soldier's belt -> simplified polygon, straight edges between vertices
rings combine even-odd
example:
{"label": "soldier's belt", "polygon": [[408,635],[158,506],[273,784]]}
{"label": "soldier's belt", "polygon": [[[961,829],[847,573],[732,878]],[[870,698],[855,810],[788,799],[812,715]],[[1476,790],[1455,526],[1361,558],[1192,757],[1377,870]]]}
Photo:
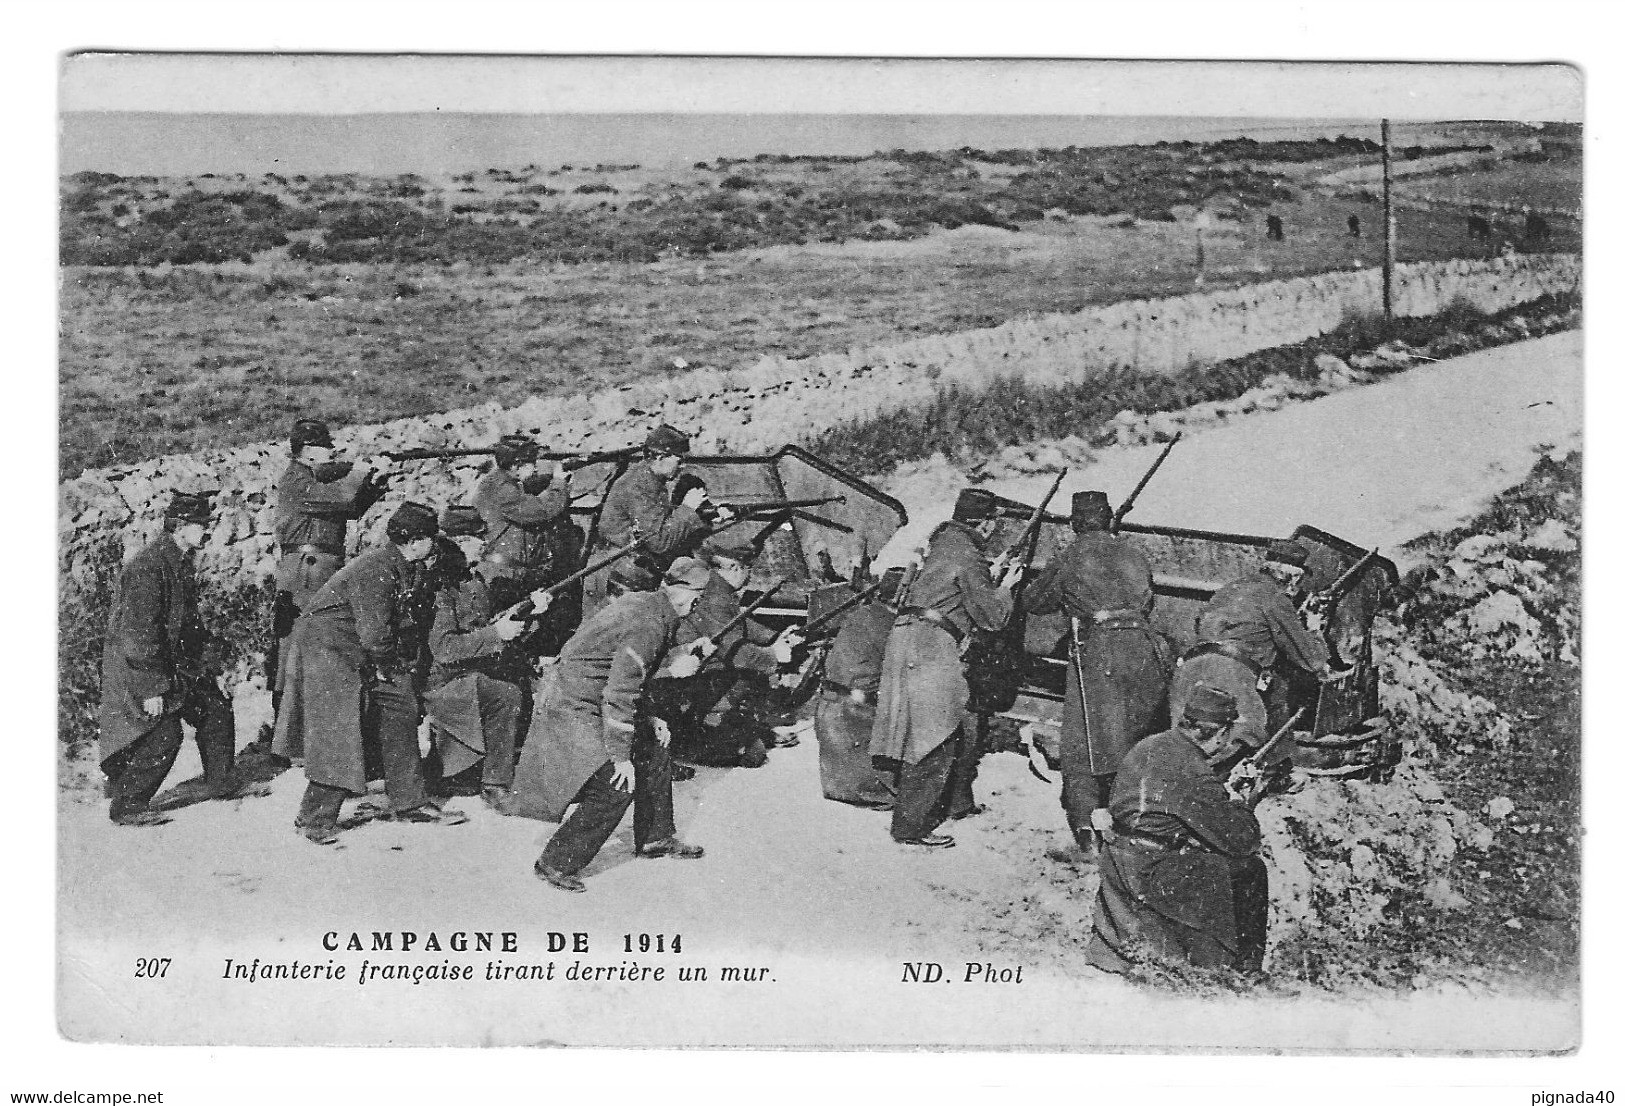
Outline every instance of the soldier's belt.
{"label": "soldier's belt", "polygon": [[1199,845],[1193,838],[1183,837],[1167,838],[1136,831],[1116,831],[1116,841],[1159,852],[1179,853],[1201,850]]}
{"label": "soldier's belt", "polygon": [[963,645],[968,634],[945,617],[942,613],[931,608],[905,607],[899,611],[899,621],[906,618],[928,622],[946,631],[957,645]]}
{"label": "soldier's belt", "polygon": [[875,693],[861,689],[848,687],[826,678],[821,682],[821,694],[833,699],[845,699],[860,705],[869,705],[875,702]]}
{"label": "soldier's belt", "polygon": [[300,554],[323,554],[332,556],[343,557],[344,553],[342,546],[335,546],[312,543],[306,543],[297,547],[295,551]]}
{"label": "soldier's belt", "polygon": [[1133,609],[1096,610],[1089,619],[1096,628],[1105,629],[1144,629],[1148,628],[1143,612]]}
{"label": "soldier's belt", "polygon": [[1265,668],[1241,649],[1237,644],[1227,641],[1210,641],[1200,643],[1187,650],[1179,659],[1181,663],[1206,655],[1217,655],[1226,657],[1244,665],[1256,678],[1264,676]]}

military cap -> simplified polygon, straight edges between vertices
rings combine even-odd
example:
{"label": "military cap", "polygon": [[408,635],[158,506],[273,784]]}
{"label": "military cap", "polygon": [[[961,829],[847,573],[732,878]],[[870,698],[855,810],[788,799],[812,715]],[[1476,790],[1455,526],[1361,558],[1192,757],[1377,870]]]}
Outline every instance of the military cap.
{"label": "military cap", "polygon": [[760,554],[759,550],[749,542],[736,538],[729,534],[707,540],[700,549],[700,560],[714,568],[718,558],[724,558],[748,567],[754,564]]}
{"label": "military cap", "polygon": [[333,446],[331,431],[325,422],[313,419],[302,419],[295,422],[291,435],[291,445],[296,448],[312,445],[329,448]]}
{"label": "military cap", "polygon": [[493,451],[497,464],[504,469],[517,464],[529,463],[538,459],[541,446],[532,438],[523,434],[506,434],[501,437],[496,444]]}
{"label": "military cap", "polygon": [[403,542],[434,536],[438,529],[438,520],[432,508],[418,502],[408,502],[401,505],[386,523],[386,533],[392,540]]}
{"label": "military cap", "polygon": [[663,582],[668,585],[681,586],[696,590],[702,590],[706,587],[710,574],[708,569],[697,560],[691,557],[678,557],[664,574]]}
{"label": "military cap", "polygon": [[1266,552],[1266,560],[1302,569],[1306,566],[1310,552],[1300,543],[1292,539],[1272,541]]}
{"label": "military cap", "polygon": [[1194,687],[1185,704],[1183,715],[1185,721],[1199,723],[1233,723],[1239,715],[1236,699],[1228,692],[1199,682]]}
{"label": "military cap", "polygon": [[487,532],[487,524],[476,508],[466,505],[453,505],[447,507],[440,516],[440,530],[449,537],[470,536],[483,537]]}
{"label": "military cap", "polygon": [[175,492],[165,510],[164,519],[185,523],[195,523],[207,525],[210,519],[209,493],[193,493]]}
{"label": "military cap", "polygon": [[690,440],[688,435],[667,424],[662,424],[649,431],[644,444],[645,451],[654,454],[666,454],[685,455],[690,452]]}
{"label": "military cap", "polygon": [[996,498],[988,491],[977,488],[966,488],[961,491],[955,504],[952,517],[954,521],[975,523],[998,516],[999,510]]}
{"label": "military cap", "polygon": [[1071,522],[1076,529],[1104,529],[1111,523],[1112,509],[1107,496],[1104,492],[1096,490],[1085,490],[1073,494],[1071,501]]}
{"label": "military cap", "polygon": [[887,569],[880,580],[880,588],[877,594],[880,602],[884,604],[890,604],[895,601],[906,574],[906,570],[901,567]]}

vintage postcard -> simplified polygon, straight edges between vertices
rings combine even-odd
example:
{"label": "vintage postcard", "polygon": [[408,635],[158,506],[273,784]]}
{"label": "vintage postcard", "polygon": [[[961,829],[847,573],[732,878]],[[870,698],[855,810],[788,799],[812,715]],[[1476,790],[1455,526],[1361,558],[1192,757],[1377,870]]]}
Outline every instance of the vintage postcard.
{"label": "vintage postcard", "polygon": [[1580,1046],[1580,623],[1582,424],[1582,77],[1563,66],[75,53],[61,61],[57,1023],[69,1040],[109,1043],[1552,1054]]}

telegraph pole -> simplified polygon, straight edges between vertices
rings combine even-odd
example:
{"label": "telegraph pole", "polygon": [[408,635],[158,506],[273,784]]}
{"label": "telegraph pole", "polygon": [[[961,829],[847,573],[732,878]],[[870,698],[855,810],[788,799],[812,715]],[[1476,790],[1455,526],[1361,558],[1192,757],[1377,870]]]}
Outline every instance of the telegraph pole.
{"label": "telegraph pole", "polygon": [[1393,317],[1393,278],[1397,237],[1391,197],[1391,140],[1389,120],[1385,118],[1381,121],[1384,228],[1383,287],[1383,310],[1385,321],[1391,324]]}

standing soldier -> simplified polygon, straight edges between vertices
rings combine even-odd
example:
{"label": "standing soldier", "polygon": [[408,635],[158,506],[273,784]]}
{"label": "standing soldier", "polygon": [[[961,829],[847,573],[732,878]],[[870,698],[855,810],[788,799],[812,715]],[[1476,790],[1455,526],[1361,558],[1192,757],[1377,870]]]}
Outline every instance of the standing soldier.
{"label": "standing soldier", "polygon": [[267,661],[267,679],[277,697],[279,658],[298,615],[308,607],[309,601],[345,562],[348,521],[359,518],[382,496],[382,485],[372,479],[374,468],[369,462],[352,466],[337,460],[330,429],[324,422],[306,418],[295,423],[290,440],[290,463],[276,485],[275,533],[278,555],[272,641]]}
{"label": "standing soldier", "polygon": [[206,496],[175,493],[164,513],[163,532],[123,567],[117,584],[103,647],[99,741],[102,766],[107,777],[111,820],[125,826],[155,826],[171,820],[149,807],[175,761],[183,740],[182,720],[194,727],[209,798],[222,799],[268,793],[268,789],[239,782],[234,770],[235,734],[233,711],[207,658],[207,636],[199,617],[191,554],[208,540],[209,505]]}
{"label": "standing soldier", "polygon": [[[443,774],[452,778],[479,765],[482,796],[487,805],[503,813],[514,773],[515,744],[531,666],[514,645],[527,621],[495,610],[487,584],[477,569],[485,544],[486,524],[477,509],[467,506],[451,506],[441,514],[441,531],[456,546],[457,556],[444,549],[439,557],[434,618],[428,641],[432,660],[424,706],[435,727]],[[552,597],[540,587],[530,595],[537,614],[547,611]]]}
{"label": "standing soldier", "polygon": [[[570,476],[562,465],[554,465],[551,480],[537,495],[526,492],[539,478],[539,447],[535,440],[519,433],[502,436],[494,450],[494,468],[478,483],[473,503],[487,526],[485,550],[478,569],[489,587],[494,608],[503,609],[521,600],[528,592],[549,585],[577,570],[580,542],[579,532],[570,518]],[[556,652],[575,625],[557,626],[560,610],[547,620],[548,630],[533,636],[530,646],[539,653]]]}
{"label": "standing soldier", "polygon": [[1145,960],[1256,972],[1261,969],[1268,918],[1268,873],[1258,854],[1261,830],[1249,804],[1232,794],[1223,783],[1240,747],[1231,729],[1237,717],[1236,701],[1222,690],[1195,684],[1174,728],[1142,740],[1124,758],[1112,788],[1109,812],[1095,815],[1105,841],[1088,963],[1120,974]]}
{"label": "standing soldier", "polygon": [[664,423],[650,431],[644,444],[644,460],[632,465],[609,489],[601,508],[593,557],[597,557],[642,538],[646,544],[630,561],[623,561],[607,576],[598,573],[587,581],[585,608],[590,612],[603,605],[606,599],[626,590],[651,590],[657,586],[666,568],[678,557],[691,555],[711,529],[699,512],[707,501],[703,484],[689,488],[678,503],[672,503],[672,486],[691,444],[687,435]]}
{"label": "standing soldier", "polygon": [[892,775],[875,769],[869,750],[876,714],[876,703],[887,640],[896,619],[895,602],[904,570],[892,569],[886,572],[876,597],[847,613],[823,660],[814,723],[820,750],[820,772],[823,794],[828,799],[881,810],[892,810],[897,791]]}
{"label": "standing soldier", "polygon": [[[517,774],[513,803],[515,813],[557,822],[574,803],[574,809],[551,838],[534,867],[538,877],[563,890],[582,893],[587,887],[578,877],[620,823],[628,805],[633,806],[634,843],[639,856],[699,859],[704,850],[677,839],[673,818],[669,728],[659,719],[648,720],[642,712],[645,684],[675,642],[679,623],[697,602],[706,585],[707,569],[692,558],[679,558],[654,590],[623,593],[591,617],[564,648],[540,699]],[[694,674],[709,644],[701,639],[670,663],[671,674],[679,678]]]}
{"label": "standing soldier", "polygon": [[1176,718],[1192,688],[1200,682],[1228,692],[1238,703],[1239,718],[1235,728],[1238,739],[1251,747],[1263,745],[1272,729],[1286,718],[1285,680],[1291,678],[1291,670],[1277,670],[1281,660],[1323,681],[1333,679],[1326,645],[1306,629],[1298,617],[1292,595],[1304,573],[1309,551],[1294,540],[1271,542],[1260,572],[1232,581],[1218,590],[1199,614],[1196,623],[1198,643],[1181,657],[1170,688],[1170,708]]}
{"label": "standing soldier", "polygon": [[346,795],[364,793],[367,780],[363,750],[368,736],[375,734],[382,758],[391,819],[456,824],[467,817],[435,807],[426,793],[417,740],[419,705],[413,672],[400,655],[404,607],[415,584],[414,565],[421,565],[434,549],[437,519],[430,507],[408,502],[396,510],[386,526],[387,542],[366,551],[334,575],[312,600],[292,635],[282,674],[283,708],[277,718],[274,752],[287,757],[304,756],[308,784],[294,828],[317,844],[331,844],[337,837],[337,818]]}
{"label": "standing soldier", "polygon": [[701,556],[711,569],[702,597],[680,625],[677,641],[682,646],[703,637],[715,645],[716,651],[693,677],[680,681],[662,680],[661,697],[667,724],[677,723],[674,738],[687,756],[691,751],[699,762],[756,768],[766,763],[766,750],[770,744],[788,747],[799,743],[790,731],[776,736],[762,717],[775,675],[789,662],[800,639],[794,626],[777,635],[750,618],[721,637],[716,635],[742,612],[741,594],[759,552],[750,543],[719,538],[702,546]]}
{"label": "standing soldier", "polygon": [[1146,621],[1153,604],[1151,565],[1141,551],[1111,532],[1112,508],[1103,491],[1085,491],[1074,494],[1070,519],[1077,539],[1055,557],[1024,595],[1024,605],[1031,615],[1061,611],[1070,619],[1070,654],[1061,740],[1062,804],[1069,826],[1081,849],[1090,852],[1093,840],[1090,821],[1093,810],[1106,805],[1117,766],[1134,743],[1163,727],[1171,658],[1165,644]]}
{"label": "standing soldier", "polygon": [[998,504],[992,495],[979,489],[964,489],[957,500],[952,517],[932,534],[924,560],[887,639],[870,755],[900,763],[899,785],[891,822],[892,838],[902,844],[952,848],[954,838],[934,832],[947,817],[965,817],[977,812],[971,789],[978,755],[973,728],[965,726],[970,694],[961,659],[973,633],[997,631],[1007,623],[1013,609],[1012,589],[1021,577],[1021,566],[1011,566],[996,585],[982,549],[997,527]]}

